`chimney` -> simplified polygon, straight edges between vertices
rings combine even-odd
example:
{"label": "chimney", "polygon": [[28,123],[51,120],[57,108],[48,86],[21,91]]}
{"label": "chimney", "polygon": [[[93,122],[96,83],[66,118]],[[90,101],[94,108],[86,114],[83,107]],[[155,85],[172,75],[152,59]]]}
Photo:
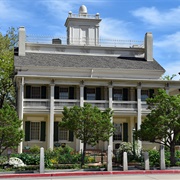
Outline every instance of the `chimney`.
{"label": "chimney", "polygon": [[53,38],[55,39],[52,39],[52,44],[62,44],[62,43],[61,39],[57,38]]}
{"label": "chimney", "polygon": [[145,43],[144,41],[145,45],[144,43],[145,49],[145,59],[148,61],[153,61],[153,37],[151,32],[147,32],[145,35]]}
{"label": "chimney", "polygon": [[25,56],[25,47],[26,35],[25,28],[23,27],[19,27],[19,40],[18,44],[19,42],[18,46],[19,44],[19,48],[18,55],[21,56]]}

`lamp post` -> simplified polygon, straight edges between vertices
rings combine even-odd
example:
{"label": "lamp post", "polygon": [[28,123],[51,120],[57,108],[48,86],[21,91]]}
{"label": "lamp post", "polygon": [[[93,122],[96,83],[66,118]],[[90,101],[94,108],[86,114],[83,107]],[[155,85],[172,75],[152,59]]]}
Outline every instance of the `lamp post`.
{"label": "lamp post", "polygon": [[136,155],[135,150],[135,134],[134,134],[136,130],[135,128],[132,129],[133,135],[133,155],[135,159],[135,153]]}

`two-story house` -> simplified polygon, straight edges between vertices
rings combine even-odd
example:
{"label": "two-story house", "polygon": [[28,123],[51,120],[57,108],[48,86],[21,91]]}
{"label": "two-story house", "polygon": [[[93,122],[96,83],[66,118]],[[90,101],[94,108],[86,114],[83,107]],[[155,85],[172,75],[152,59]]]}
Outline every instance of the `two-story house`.
{"label": "two-story house", "polygon": [[[65,23],[67,30],[67,42],[62,44],[63,40],[59,38],[55,38],[50,42],[44,43],[28,40],[29,36],[27,36],[24,27],[19,27],[19,45],[15,53],[14,60],[15,71],[16,75],[15,78],[17,93],[17,103],[19,118],[23,120],[22,128],[25,130],[25,137],[19,147],[19,152],[23,151],[24,147],[36,145],[43,147],[46,149],[65,143],[72,147],[77,151],[81,150],[83,146],[80,140],[76,139],[73,132],[64,130],[58,126],[58,122],[62,120],[62,111],[64,106],[71,107],[75,105],[83,106],[86,102],[98,107],[102,110],[109,107],[114,111],[112,122],[115,128],[115,132],[108,142],[100,142],[94,147],[88,146],[89,149],[94,149],[107,150],[109,143],[113,149],[117,149],[122,141],[133,141],[133,128],[139,129],[142,122],[148,112],[145,99],[154,95],[159,88],[166,89],[167,93],[179,89],[180,82],[176,81],[164,81],[159,78],[166,72],[157,61],[153,58],[153,38],[152,33],[146,33],[142,44],[132,44],[128,45],[121,44],[119,47],[117,43],[105,46],[100,40],[99,29],[101,20],[99,14],[89,15],[86,8],[83,4],[79,10],[78,14],[69,13]],[[145,148],[149,148],[155,146],[147,142],[138,142]],[[126,43],[130,41],[121,41]]]}

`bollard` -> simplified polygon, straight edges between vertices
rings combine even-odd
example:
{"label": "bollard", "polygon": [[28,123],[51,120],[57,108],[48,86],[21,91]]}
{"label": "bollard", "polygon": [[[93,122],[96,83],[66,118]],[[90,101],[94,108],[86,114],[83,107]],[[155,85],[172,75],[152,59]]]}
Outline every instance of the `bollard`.
{"label": "bollard", "polygon": [[40,149],[40,173],[44,173],[44,167],[45,169],[44,160],[44,149],[42,146]]}
{"label": "bollard", "polygon": [[108,171],[112,171],[112,152],[110,144],[108,147],[108,162],[107,169]]}
{"label": "bollard", "polygon": [[127,152],[123,152],[123,171],[127,171],[128,169],[127,155]]}

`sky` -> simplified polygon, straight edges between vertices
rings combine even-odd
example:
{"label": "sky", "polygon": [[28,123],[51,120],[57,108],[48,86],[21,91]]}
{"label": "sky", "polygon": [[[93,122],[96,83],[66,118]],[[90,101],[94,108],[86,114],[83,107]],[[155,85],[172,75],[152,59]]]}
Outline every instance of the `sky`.
{"label": "sky", "polygon": [[138,40],[143,41],[146,32],[152,32],[153,36],[153,56],[166,71],[165,75],[171,75],[176,74],[175,81],[180,79],[179,71],[180,73],[180,0],[0,0],[0,31],[3,35],[11,27],[17,28],[24,25],[27,35],[57,36],[64,37],[66,36],[66,28],[64,24],[70,10],[74,14],[79,14],[79,8],[82,4],[86,6],[89,14],[96,15],[94,14],[99,13],[102,20],[100,24],[100,37],[103,38],[123,40]]}

